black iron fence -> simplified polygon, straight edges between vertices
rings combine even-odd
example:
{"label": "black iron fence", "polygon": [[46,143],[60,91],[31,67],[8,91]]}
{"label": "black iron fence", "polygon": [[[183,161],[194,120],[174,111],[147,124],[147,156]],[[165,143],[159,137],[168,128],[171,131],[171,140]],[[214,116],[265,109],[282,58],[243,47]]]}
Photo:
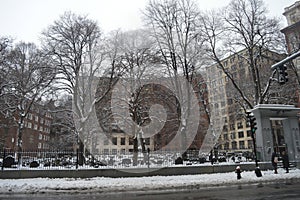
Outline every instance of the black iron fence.
{"label": "black iron fence", "polygon": [[131,152],[119,154],[88,154],[87,152],[61,151],[25,151],[19,152],[8,150],[2,150],[0,153],[0,166],[2,170],[21,169],[31,170],[42,169],[70,169],[68,170],[77,169],[110,168],[144,167],[162,167],[176,165],[180,164],[185,165],[207,164],[225,162],[229,163],[252,161],[240,155],[220,156],[217,158],[213,158],[210,156],[199,156],[199,151],[188,151],[183,155],[178,152],[165,151],[145,152],[140,152],[135,155]]}
{"label": "black iron fence", "polygon": [[[0,165],[2,170],[19,169],[27,169],[31,170],[38,169],[69,169],[92,168],[111,168],[134,167],[150,167],[167,166],[174,165],[181,156],[181,154],[177,152],[169,152],[165,151],[157,152],[153,153],[149,152],[144,153],[140,152],[136,155],[135,160],[133,153],[121,154],[113,154],[98,155],[86,154],[85,152],[63,151],[25,151],[19,152],[8,150],[0,151]],[[181,160],[183,161],[178,164],[182,164],[187,161]]]}

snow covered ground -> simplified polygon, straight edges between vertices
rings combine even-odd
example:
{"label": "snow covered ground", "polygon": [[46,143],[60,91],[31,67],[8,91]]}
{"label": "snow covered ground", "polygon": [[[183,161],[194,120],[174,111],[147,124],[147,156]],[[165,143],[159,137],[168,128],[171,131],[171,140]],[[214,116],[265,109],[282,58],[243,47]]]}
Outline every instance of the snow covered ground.
{"label": "snow covered ground", "polygon": [[23,179],[0,179],[0,194],[18,194],[22,193],[26,194],[31,193],[40,193],[63,192],[67,193],[80,192],[118,192],[141,191],[168,189],[174,189],[195,188],[219,186],[223,185],[266,182],[285,181],[291,179],[300,179],[300,169],[294,169],[290,170],[290,173],[285,173],[284,169],[279,169],[279,174],[276,174],[272,171],[263,171],[263,177],[257,177],[253,171],[242,172],[242,179],[237,180],[235,172],[210,174],[189,175],[175,176],[156,176],[150,177],[128,178],[113,178],[99,177],[83,179],[67,178],[59,178],[55,179],[45,178]]}

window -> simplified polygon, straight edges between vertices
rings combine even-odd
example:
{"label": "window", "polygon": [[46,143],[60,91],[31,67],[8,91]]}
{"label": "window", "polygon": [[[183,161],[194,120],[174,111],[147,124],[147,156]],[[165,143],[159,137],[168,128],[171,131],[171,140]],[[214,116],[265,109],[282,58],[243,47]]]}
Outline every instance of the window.
{"label": "window", "polygon": [[112,154],[115,155],[117,154],[117,149],[112,149]]}
{"label": "window", "polygon": [[103,153],[105,154],[103,155],[108,155],[109,153],[109,149],[104,149]]}
{"label": "window", "polygon": [[237,149],[237,142],[235,141],[231,143],[232,147],[232,149]]}
{"label": "window", "polygon": [[245,146],[244,141],[239,141],[239,148],[241,149],[245,149]]}
{"label": "window", "polygon": [[46,126],[50,126],[50,121],[49,120],[45,120],[45,124]]}
{"label": "window", "polygon": [[25,121],[24,120],[23,127],[27,128],[25,127],[27,127],[27,123],[29,122]]}
{"label": "window", "polygon": [[40,124],[43,124],[44,123],[44,119],[42,118],[40,118]]}
{"label": "window", "polygon": [[112,139],[112,143],[113,145],[117,145],[117,137],[113,137]]}
{"label": "window", "polygon": [[35,121],[38,122],[39,117],[37,116],[35,116]]}
{"label": "window", "polygon": [[[228,131],[228,126],[226,125],[223,126],[223,131],[226,132]],[[226,119],[226,121],[227,121],[227,120]]]}
{"label": "window", "polygon": [[32,120],[32,114],[30,113],[29,112],[27,118],[30,120]]}
{"label": "window", "polygon": [[41,149],[42,145],[41,143],[38,143],[38,149]]}
{"label": "window", "polygon": [[32,123],[30,122],[28,122],[27,126],[28,128],[32,128]]}
{"label": "window", "polygon": [[230,124],[230,130],[235,130],[235,125],[234,124]]}
{"label": "window", "polygon": [[50,133],[50,129],[48,128],[44,128],[44,132],[49,133]]}
{"label": "window", "polygon": [[43,135],[41,134],[39,134],[39,140],[42,140],[43,139]]}
{"label": "window", "polygon": [[34,124],[34,130],[38,130],[38,128],[37,124]]}
{"label": "window", "polygon": [[226,61],[223,62],[225,63],[223,63],[225,67],[226,67],[228,63],[227,59]]}
{"label": "window", "polygon": [[234,132],[232,133],[231,134],[231,139],[235,139],[236,137]]}
{"label": "window", "polygon": [[251,137],[251,130],[247,130],[247,137]]}
{"label": "window", "polygon": [[41,126],[40,125],[39,131],[43,132],[41,131],[43,131],[43,127]]}
{"label": "window", "polygon": [[244,137],[244,133],[245,132],[242,131],[238,132],[238,136],[239,138],[243,138]]}
{"label": "window", "polygon": [[248,140],[248,149],[253,149],[253,140]]}
{"label": "window", "polygon": [[223,138],[224,140],[228,140],[228,134],[223,134]]}
{"label": "window", "polygon": [[242,122],[239,122],[237,123],[238,129],[242,129],[243,127],[243,126]]}
{"label": "window", "polygon": [[227,141],[224,145],[224,150],[228,150],[229,148],[229,143]]}
{"label": "window", "polygon": [[125,145],[125,141],[127,141],[125,139],[127,138],[123,137],[121,139],[121,145]]}

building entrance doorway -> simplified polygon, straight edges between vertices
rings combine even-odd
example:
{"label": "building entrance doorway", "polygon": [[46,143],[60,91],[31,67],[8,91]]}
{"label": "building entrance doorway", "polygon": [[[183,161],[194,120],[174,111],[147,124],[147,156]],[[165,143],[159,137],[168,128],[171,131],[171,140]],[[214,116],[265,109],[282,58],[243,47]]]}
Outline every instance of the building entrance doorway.
{"label": "building entrance doorway", "polygon": [[281,154],[282,151],[287,151],[287,146],[285,141],[284,132],[283,121],[279,119],[272,119],[270,120],[271,124],[272,133],[273,141],[273,150]]}

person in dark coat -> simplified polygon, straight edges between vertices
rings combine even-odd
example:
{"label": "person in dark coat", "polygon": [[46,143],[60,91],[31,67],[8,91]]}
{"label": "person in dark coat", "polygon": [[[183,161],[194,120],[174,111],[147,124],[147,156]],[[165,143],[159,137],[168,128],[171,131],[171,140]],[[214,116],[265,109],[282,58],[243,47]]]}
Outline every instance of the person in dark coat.
{"label": "person in dark coat", "polygon": [[286,173],[289,173],[289,158],[286,152],[284,151],[282,151],[282,159],[283,167],[286,171]]}
{"label": "person in dark coat", "polygon": [[278,156],[275,150],[272,154],[271,161],[272,165],[274,169],[274,173],[277,174],[278,174],[277,170]]}

